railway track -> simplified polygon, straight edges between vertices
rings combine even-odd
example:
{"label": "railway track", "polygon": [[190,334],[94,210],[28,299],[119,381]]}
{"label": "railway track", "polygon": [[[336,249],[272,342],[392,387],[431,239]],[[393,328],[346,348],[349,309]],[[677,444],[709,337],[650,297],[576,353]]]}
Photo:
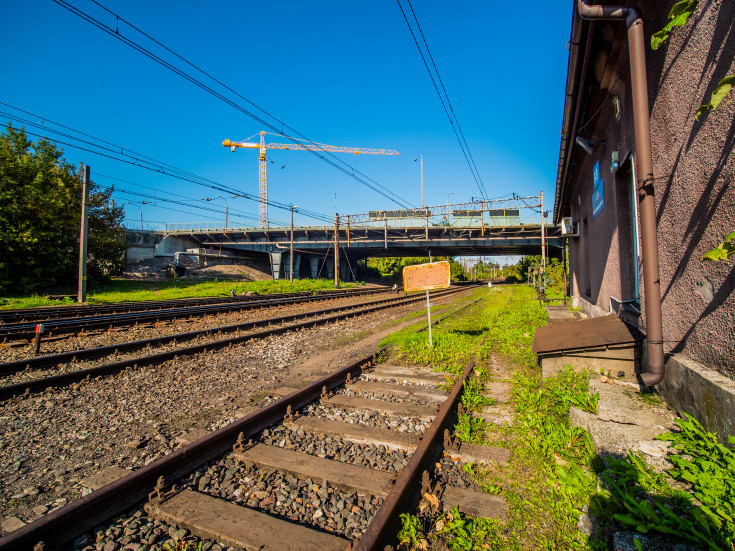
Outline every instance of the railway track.
{"label": "railway track", "polygon": [[[157,365],[177,358],[224,348],[251,340],[337,321],[345,318],[373,312],[383,308],[400,306],[424,301],[423,295],[414,295],[389,298],[356,305],[331,308],[256,321],[161,337],[38,357],[0,364],[0,376],[6,377],[18,373],[53,368],[63,364],[76,364],[81,361],[89,361],[123,353],[132,355],[125,359],[91,367],[73,367],[68,371],[22,381],[0,387],[0,400],[47,389],[76,383],[87,378],[110,375],[128,368]],[[141,356],[133,354],[156,347],[168,347],[168,350]],[[466,288],[457,288],[432,294],[435,299],[458,292]],[[177,346],[183,341],[205,341],[189,346]],[[237,333],[237,335],[223,339],[218,337],[227,333]],[[304,318],[314,318],[307,321],[297,321]]]}
{"label": "railway track", "polygon": [[30,340],[34,336],[37,324],[43,323],[45,336],[79,333],[77,332],[146,323],[154,323],[162,321],[195,316],[201,316],[283,305],[320,301],[348,297],[356,297],[388,292],[384,289],[361,289],[354,291],[338,291],[315,293],[305,293],[252,297],[233,297],[206,299],[184,299],[173,301],[130,303],[122,303],[109,306],[98,306],[59,308],[50,310],[38,309],[4,312],[0,313],[0,340]]}
{"label": "railway track", "polygon": [[[457,506],[466,513],[502,519],[505,508],[502,498],[449,484],[445,473],[458,470],[462,461],[507,461],[509,452],[499,448],[461,444],[449,433],[455,421],[464,382],[472,375],[474,362],[470,362],[459,376],[451,377],[452,387],[444,391],[448,376],[419,367],[377,363],[384,348],[299,389],[278,389],[276,400],[228,425],[102,487],[88,495],[0,539],[0,549],[48,549],[60,547],[99,527],[104,527],[92,544],[124,534],[144,534],[145,545],[161,544],[168,537],[188,535],[219,544],[250,549],[376,550],[395,542],[400,513],[412,511],[421,497],[429,494],[432,505],[446,508]],[[77,540],[77,548],[84,548],[84,541]]]}

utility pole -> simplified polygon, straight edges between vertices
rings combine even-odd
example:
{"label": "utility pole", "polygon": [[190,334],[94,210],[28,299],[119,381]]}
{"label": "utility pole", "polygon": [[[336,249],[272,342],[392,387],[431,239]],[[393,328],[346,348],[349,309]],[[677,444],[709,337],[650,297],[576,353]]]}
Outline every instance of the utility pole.
{"label": "utility pole", "polygon": [[414,163],[417,159],[420,160],[421,183],[421,206],[423,210],[424,204],[424,186],[423,165],[423,158],[421,154],[419,154],[419,156],[414,161]]}
{"label": "utility pole", "polygon": [[80,239],[79,261],[78,282],[78,303],[82,303],[86,302],[87,286],[87,248],[88,226],[88,208],[89,192],[88,187],[90,175],[90,167],[81,165],[82,179],[82,199],[81,216]]}
{"label": "utility pole", "polygon": [[340,268],[339,261],[339,228],[338,215],[335,209],[334,251],[334,281],[335,289],[339,288],[340,279],[339,268]]}
{"label": "utility pole", "polygon": [[545,270],[546,264],[545,241],[545,215],[543,203],[543,190],[540,193],[541,221],[541,255],[542,257],[540,271],[540,278],[539,287],[542,292],[545,290]]}
{"label": "utility pole", "polygon": [[567,301],[567,246],[565,242],[563,242],[562,251],[562,257],[563,279],[564,288],[563,294],[564,298],[563,303],[566,307]]}
{"label": "utility pole", "polygon": [[293,219],[294,209],[298,208],[298,206],[291,205],[291,222],[290,245],[289,262],[290,266],[289,269],[290,279],[290,283],[293,284],[293,252],[294,230],[294,226]]}

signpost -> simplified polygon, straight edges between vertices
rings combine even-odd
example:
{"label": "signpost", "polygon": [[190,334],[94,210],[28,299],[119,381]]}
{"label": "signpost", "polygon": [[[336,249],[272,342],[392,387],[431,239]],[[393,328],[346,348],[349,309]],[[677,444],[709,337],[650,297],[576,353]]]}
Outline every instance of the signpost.
{"label": "signpost", "polygon": [[442,261],[419,265],[407,266],[403,269],[403,286],[405,292],[424,290],[426,291],[429,340],[430,347],[433,347],[432,335],[429,290],[442,289],[450,287],[450,263],[447,261]]}

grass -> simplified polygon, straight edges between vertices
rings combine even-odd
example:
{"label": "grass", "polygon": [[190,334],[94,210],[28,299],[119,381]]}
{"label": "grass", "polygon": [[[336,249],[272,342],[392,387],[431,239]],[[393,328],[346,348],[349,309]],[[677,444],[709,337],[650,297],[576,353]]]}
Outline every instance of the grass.
{"label": "grass", "polygon": [[499,437],[513,452],[509,464],[465,465],[464,469],[487,492],[503,496],[508,506],[506,522],[469,517],[456,510],[432,517],[426,531],[417,537],[436,541],[450,549],[464,550],[477,549],[511,549],[515,550],[556,549],[588,549],[587,538],[578,531],[577,522],[581,507],[589,501],[596,488],[596,480],[590,467],[594,454],[589,436],[583,430],[570,427],[568,416],[568,406],[587,394],[587,376],[568,370],[556,377],[543,381],[532,371],[520,368],[513,380],[513,396],[515,404],[515,420],[512,426],[502,428],[485,423],[468,415],[462,416],[455,430],[461,440],[484,444],[493,432],[501,432]]}
{"label": "grass", "polygon": [[[513,452],[509,464],[465,465],[464,469],[484,491],[504,497],[508,506],[507,521],[473,518],[454,510],[441,514],[430,512],[404,518],[403,548],[412,550],[428,548],[522,550],[553,549],[602,551],[611,533],[620,529],[663,538],[664,546],[684,541],[698,548],[719,551],[735,551],[735,452],[718,441],[715,434],[705,431],[698,422],[688,416],[677,421],[680,431],[658,437],[669,442],[679,453],[669,458],[675,467],[664,473],[655,472],[640,454],[629,453],[626,457],[597,456],[588,432],[571,425],[568,413],[571,405],[594,413],[599,398],[588,393],[588,374],[575,372],[570,366],[556,376],[542,380],[529,351],[530,340],[526,336],[540,319],[519,295],[511,294],[501,314],[496,313],[497,304],[486,305],[470,313],[465,321],[477,323],[474,335],[459,320],[453,327],[455,341],[442,342],[437,351],[421,350],[415,341],[402,342],[402,353],[450,368],[466,358],[468,345],[481,359],[484,353],[500,353],[517,366],[511,385],[515,413],[513,426],[490,425],[468,413],[460,416],[454,432],[461,440],[480,444],[501,442]],[[597,520],[592,539],[576,527],[583,510]],[[467,405],[476,408],[475,397],[485,374],[479,370],[476,381],[467,385],[470,390]],[[637,549],[645,548],[637,539]],[[530,328],[522,320],[531,320]]]}
{"label": "grass", "polygon": [[[642,455],[630,453],[622,459],[609,458],[600,469],[607,487],[593,497],[591,510],[604,522],[611,524],[616,523],[643,534],[666,536],[677,542],[687,542],[699,548],[720,551],[735,549],[735,452],[718,441],[716,434],[706,431],[696,420],[685,414],[685,418],[676,420],[680,431],[659,436],[661,440],[669,441],[678,454],[669,457],[675,467],[664,473],[654,472],[646,463]],[[735,438],[729,437],[729,444],[735,444]]]}
{"label": "grass", "polygon": [[[188,280],[171,279],[158,281],[147,281],[115,280],[109,283],[90,290],[87,297],[89,304],[100,304],[118,302],[134,302],[152,300],[165,300],[198,297],[228,296],[233,289],[239,295],[245,292],[253,292],[261,294],[274,294],[335,289],[333,280],[295,280],[293,284],[286,280],[274,280],[249,282],[239,281],[225,281],[213,280],[194,283]],[[50,300],[43,296],[9,297],[6,304],[0,307],[4,309],[67,305],[76,304],[76,300],[68,298],[61,301]],[[351,287],[355,284],[349,284],[345,287]]]}
{"label": "grass", "polygon": [[[408,328],[393,334],[383,341],[380,345],[393,345],[394,354],[412,363],[431,366],[440,371],[459,374],[471,358],[477,358],[477,369],[484,374],[484,365],[491,354],[498,352],[507,356],[512,362],[523,364],[535,363],[535,355],[518,352],[520,348],[512,343],[521,341],[530,349],[535,327],[546,322],[545,313],[534,300],[534,292],[525,286],[505,287],[502,291],[486,288],[476,289],[467,300],[482,299],[476,304],[471,305],[459,315],[448,318],[433,330],[433,347],[428,347],[428,332],[416,334]],[[511,304],[518,305],[514,309]]]}

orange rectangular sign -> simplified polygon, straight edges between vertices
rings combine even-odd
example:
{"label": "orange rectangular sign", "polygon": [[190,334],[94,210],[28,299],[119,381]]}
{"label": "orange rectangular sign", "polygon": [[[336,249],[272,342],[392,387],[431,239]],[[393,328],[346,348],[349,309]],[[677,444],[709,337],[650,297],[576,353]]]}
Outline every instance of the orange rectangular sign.
{"label": "orange rectangular sign", "polygon": [[450,287],[450,263],[446,261],[437,262],[419,265],[407,266],[403,269],[403,286],[405,292],[414,291],[441,289]]}

